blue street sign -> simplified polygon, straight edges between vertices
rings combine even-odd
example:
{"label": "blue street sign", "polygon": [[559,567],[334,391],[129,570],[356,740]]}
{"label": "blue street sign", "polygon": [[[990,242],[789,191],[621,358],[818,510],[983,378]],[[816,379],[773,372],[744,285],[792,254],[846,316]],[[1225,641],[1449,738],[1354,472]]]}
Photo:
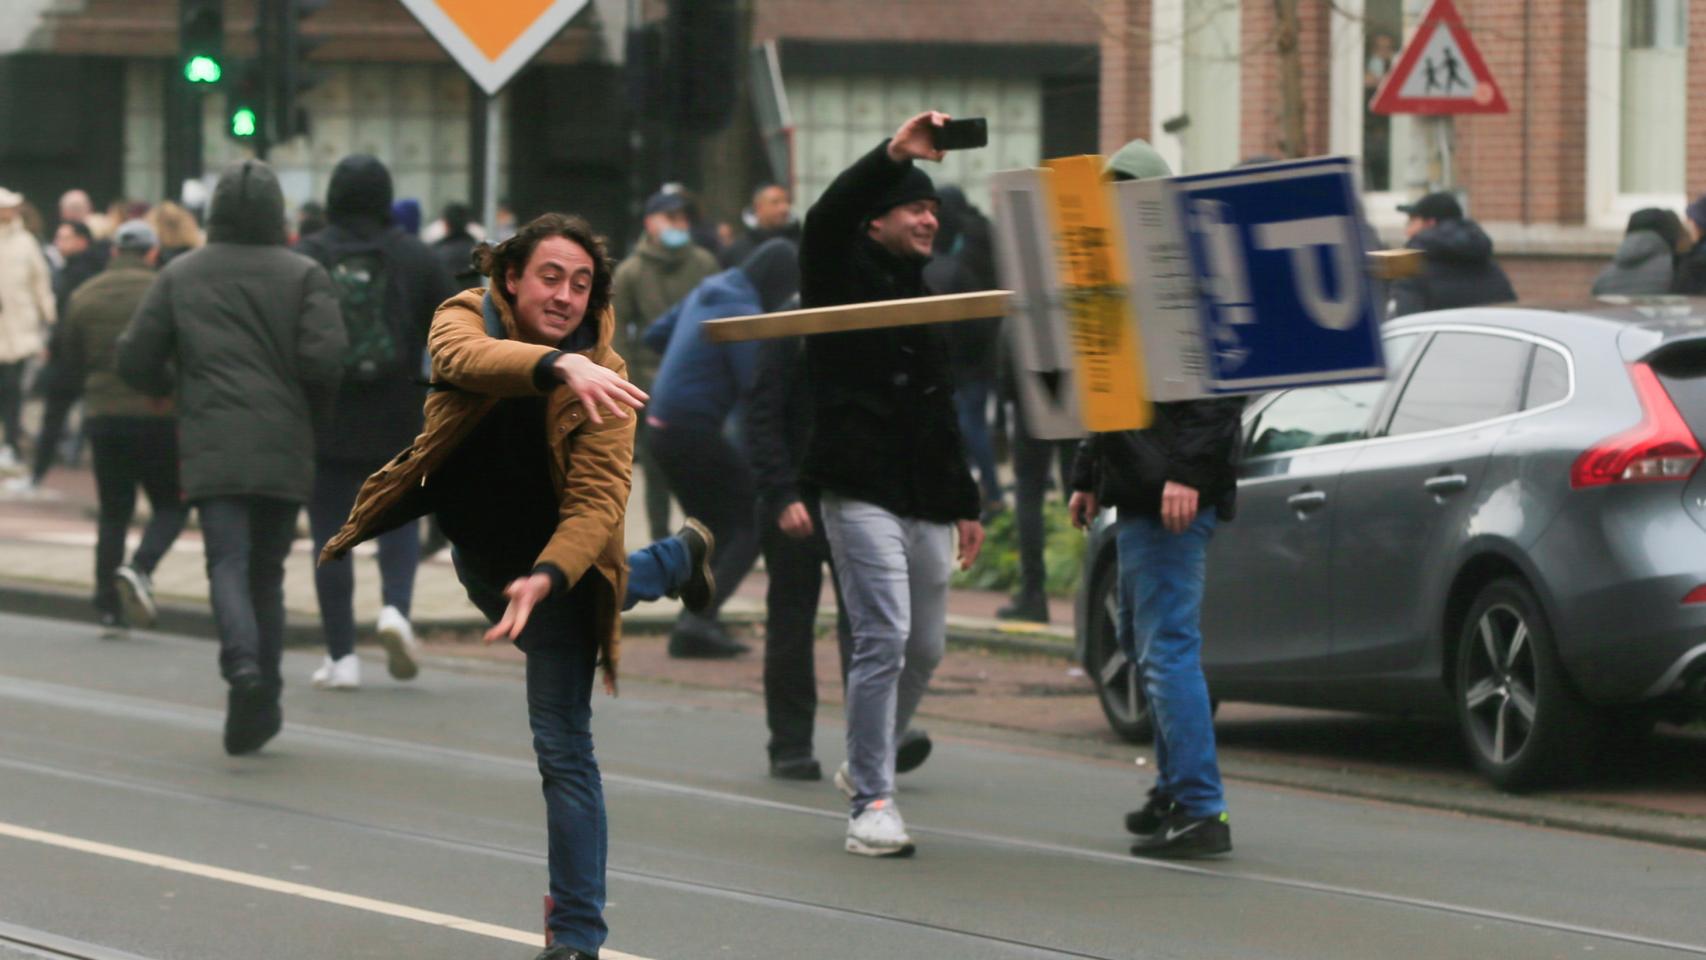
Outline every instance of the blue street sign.
{"label": "blue street sign", "polygon": [[1362,224],[1350,159],[1337,157],[1262,165],[1217,173],[1175,177],[1171,182],[1197,283],[1203,340],[1208,359],[1204,386],[1213,393],[1246,393],[1301,386],[1381,379],[1385,374],[1380,338],[1380,312],[1366,271]]}

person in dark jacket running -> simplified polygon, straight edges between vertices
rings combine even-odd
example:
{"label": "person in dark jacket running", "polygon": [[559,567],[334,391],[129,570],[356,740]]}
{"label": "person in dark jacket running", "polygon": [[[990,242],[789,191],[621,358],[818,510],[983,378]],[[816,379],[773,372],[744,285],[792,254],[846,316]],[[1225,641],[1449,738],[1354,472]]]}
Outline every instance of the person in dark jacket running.
{"label": "person in dark jacket running", "polygon": [[[332,418],[316,436],[315,485],[308,512],[316,553],[340,529],[365,479],[419,434],[426,391],[421,367],[434,310],[456,292],[437,258],[417,239],[391,222],[392,178],[383,163],[369,155],[352,155],[341,160],[332,173],[327,196],[328,227],[299,241],[296,250],[323,265],[334,280],[346,333],[351,342]],[[420,552],[419,528],[407,524],[377,537],[382,603],[376,619],[376,635],[387,652],[388,672],[398,680],[416,676],[419,647],[409,619]],[[315,567],[315,584],[327,654],[310,681],[320,689],[354,689],[360,686],[360,659],[355,655],[354,564],[347,558]]]}
{"label": "person in dark jacket running", "polygon": [[284,637],[284,563],[295,535],[297,515],[314,490],[315,422],[323,423],[342,377],[347,341],[332,280],[317,262],[285,248],[284,195],[266,163],[247,159],[224,170],[212,195],[208,245],[179,257],[160,273],[118,345],[117,372],[134,389],[152,396],[175,395],[179,415],[180,473],[185,500],[197,507],[205,545],[211,600],[220,639],[220,669],[230,689],[224,746],[233,755],[256,751],[282,727],[280,662]]}
{"label": "person in dark jacket running", "polygon": [[1603,269],[1594,282],[1592,291],[1595,296],[1611,295],[1642,296],[1669,294],[1675,280],[1677,259],[1685,234],[1680,218],[1672,211],[1660,208],[1645,208],[1630,215],[1624,238],[1612,262]]}
{"label": "person in dark jacket running", "polygon": [[[960,432],[980,478],[986,518],[1004,509],[1001,486],[997,473],[988,404],[996,384],[1001,317],[951,323],[946,330]],[[940,221],[932,259],[925,269],[925,284],[932,294],[966,293],[997,288],[990,223],[957,186],[945,186],[939,191],[941,200]]]}
{"label": "person in dark jacket running", "polygon": [[795,246],[778,238],[762,245],[737,267],[709,277],[647,329],[644,344],[664,357],[654,382],[646,441],[685,511],[708,525],[718,545],[715,578],[718,588],[712,604],[702,612],[683,611],[672,631],[669,648],[671,657],[731,658],[748,648],[728,637],[718,619],[719,608],[736,590],[757,559],[759,542],[754,513],[754,481],[746,459],[724,433],[729,418],[752,388],[759,343],[712,343],[701,329],[705,321],[775,311],[795,296],[799,286],[799,266]]}
{"label": "person in dark jacket running", "polygon": [[[1144,430],[1093,434],[1079,446],[1069,510],[1074,525],[1086,529],[1100,509],[1115,506],[1119,580],[1118,636],[1127,658],[1141,665],[1154,725],[1158,777],[1145,806],[1127,816],[1127,828],[1140,837],[1131,852],[1140,856],[1181,857],[1210,855],[1230,851],[1230,830],[1216,752],[1210,702],[1200,659],[1200,618],[1208,545],[1217,523],[1232,518],[1236,488],[1235,462],[1243,401],[1242,397],[1155,403],[1153,423]],[[1172,175],[1166,163],[1145,141],[1135,140],[1110,159],[1108,171],[1114,179],[1145,179]]]}
{"label": "person in dark jacket running", "polygon": [[1504,271],[1493,260],[1493,242],[1479,225],[1465,217],[1457,199],[1450,193],[1434,192],[1398,209],[1408,215],[1406,248],[1424,251],[1424,267],[1421,276],[1393,282],[1392,289],[1393,305],[1390,316],[1395,318],[1419,312],[1515,301],[1517,296]]}
{"label": "person in dark jacket running", "polygon": [[[967,465],[952,398],[953,385],[944,335],[935,325],[917,325],[808,337],[806,362],[815,393],[813,429],[802,471],[803,486],[819,492],[825,529],[853,630],[853,651],[847,682],[847,761],[835,776],[851,805],[845,847],[851,854],[904,857],[915,849],[893,801],[897,738],[904,737],[943,650],[947,593],[957,530],[962,569],[974,561],[983,539],[980,494]],[[913,164],[918,159],[940,161],[945,154],[933,146],[932,129],[949,118],[927,111],[916,116],[832,181],[807,214],[801,251],[802,302],[806,308],[916,297],[925,293],[923,274],[937,229],[937,197],[931,178]],[[930,741],[914,738],[916,753],[928,754]]]}

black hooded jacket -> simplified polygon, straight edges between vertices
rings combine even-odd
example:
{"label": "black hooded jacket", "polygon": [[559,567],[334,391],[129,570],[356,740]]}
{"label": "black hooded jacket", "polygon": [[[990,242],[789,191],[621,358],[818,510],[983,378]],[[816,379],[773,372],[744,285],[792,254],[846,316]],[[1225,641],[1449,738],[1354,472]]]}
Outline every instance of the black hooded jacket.
{"label": "black hooded jacket", "polygon": [[[953,384],[945,338],[936,324],[807,336],[806,367],[813,394],[812,430],[802,468],[802,485],[877,505],[899,516],[943,523],[979,517],[981,496],[968,468],[952,400]],[[911,163],[897,164],[888,157],[886,141],[838,176],[810,209],[805,223],[800,254],[802,303],[806,308],[924,296],[923,260],[897,257],[865,236],[865,226],[878,207],[916,178]]]}
{"label": "black hooded jacket", "polygon": [[1392,289],[1394,306],[1390,316],[1399,317],[1419,312],[1515,301],[1517,296],[1504,271],[1493,261],[1493,242],[1479,225],[1468,219],[1441,220],[1412,237],[1405,247],[1423,251],[1425,258],[1423,273],[1418,277],[1394,282]]}
{"label": "black hooded jacket", "polygon": [[393,188],[389,172],[377,158],[358,154],[343,159],[334,169],[328,189],[327,209],[328,227],[299,241],[296,249],[330,270],[345,256],[377,251],[384,257],[390,276],[386,313],[401,361],[377,380],[359,382],[347,378],[340,389],[329,427],[316,435],[318,459],[361,464],[375,470],[415,439],[422,425],[422,408],[426,393],[421,363],[431,322],[437,307],[457,292],[437,257],[421,242],[390,223]]}
{"label": "black hooded jacket", "polygon": [[346,341],[331,280],[317,262],[286,249],[283,196],[276,178],[265,163],[249,159],[224,170],[213,193],[208,245],[178,257],[160,272],[117,347],[117,373],[135,389],[153,396],[176,395],[179,418],[181,477],[186,500],[255,494],[301,504],[309,499],[313,483],[315,423],[336,393]]}

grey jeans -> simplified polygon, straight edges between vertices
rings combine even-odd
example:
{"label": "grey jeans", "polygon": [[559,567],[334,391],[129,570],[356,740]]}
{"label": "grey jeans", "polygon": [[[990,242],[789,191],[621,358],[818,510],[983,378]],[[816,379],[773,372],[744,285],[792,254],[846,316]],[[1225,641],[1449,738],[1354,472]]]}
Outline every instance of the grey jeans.
{"label": "grey jeans", "polygon": [[953,557],[953,528],[949,525],[899,517],[879,506],[824,493],[821,502],[823,521],[853,636],[846,695],[847,751],[856,809],[893,794],[896,739],[906,731],[944,651],[946,602]]}
{"label": "grey jeans", "polygon": [[222,496],[197,501],[205,548],[210,597],[219,635],[221,675],[229,682],[237,674],[258,673],[263,681],[276,687],[281,684],[279,669],[285,632],[284,580],[285,565],[295,533],[300,504],[263,496]]}

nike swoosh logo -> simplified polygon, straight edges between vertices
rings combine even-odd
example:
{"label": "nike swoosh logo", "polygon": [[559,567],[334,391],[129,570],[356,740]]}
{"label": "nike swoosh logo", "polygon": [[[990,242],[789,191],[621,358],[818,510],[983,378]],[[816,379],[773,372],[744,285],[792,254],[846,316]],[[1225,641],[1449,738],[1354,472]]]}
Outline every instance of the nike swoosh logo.
{"label": "nike swoosh logo", "polygon": [[1170,842],[1191,832],[1202,826],[1202,821],[1197,821],[1181,829],[1169,828],[1165,835],[1165,841]]}

